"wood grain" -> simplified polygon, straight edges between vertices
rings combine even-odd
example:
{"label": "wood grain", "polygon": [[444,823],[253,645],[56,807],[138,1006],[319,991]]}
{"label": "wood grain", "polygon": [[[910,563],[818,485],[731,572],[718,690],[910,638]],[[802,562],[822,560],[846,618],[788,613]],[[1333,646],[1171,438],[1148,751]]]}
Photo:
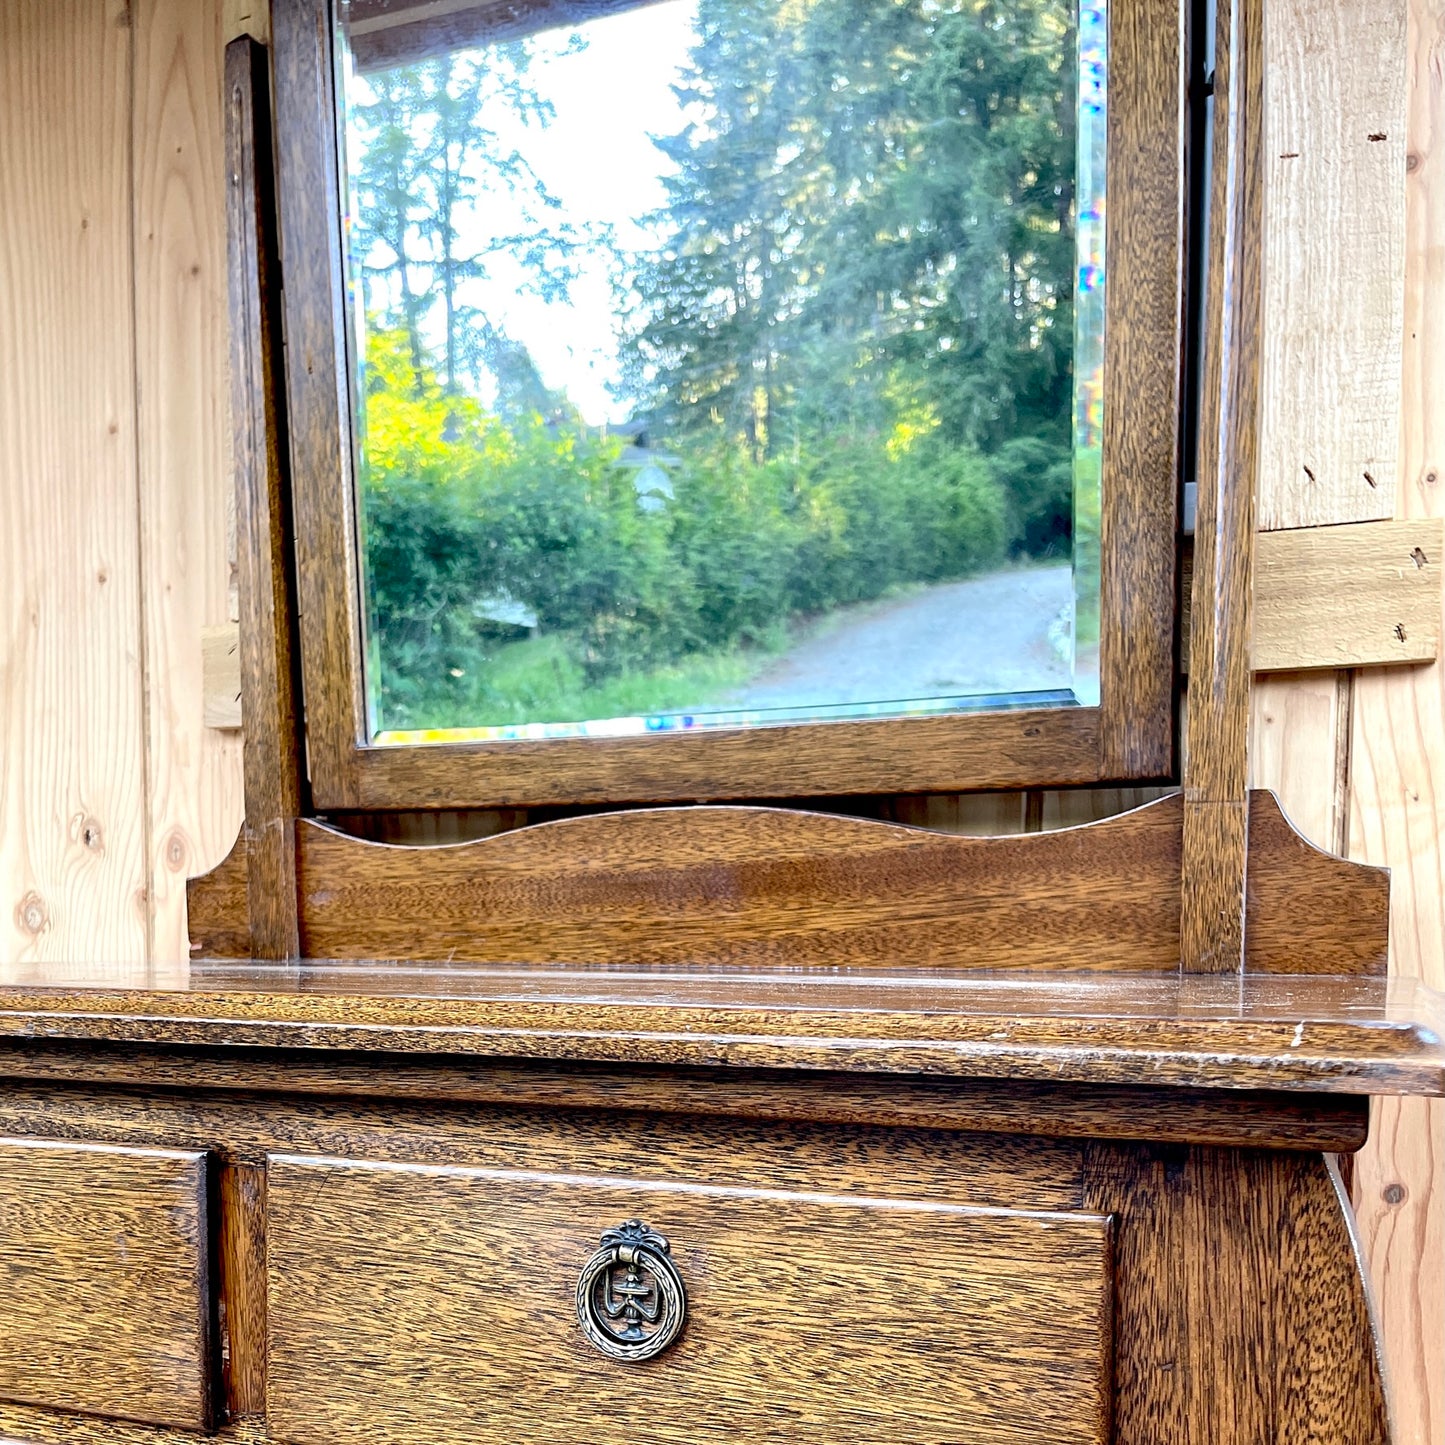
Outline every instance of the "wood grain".
{"label": "wood grain", "polygon": [[[1185,221],[1185,10],[1175,3],[1115,4],[1109,12],[1109,62],[1103,471],[1101,487],[1100,767],[1093,781],[1166,778],[1175,770],[1176,540],[1183,342],[1181,316]],[[1024,780],[1044,787],[1053,780],[1040,777]]]}
{"label": "wood grain", "polygon": [[1183,185],[1181,15],[1171,0],[1121,0],[1111,13],[1109,287],[1103,495],[1101,707],[656,734],[641,737],[532,740],[425,746],[369,747],[362,698],[347,382],[330,32],[320,0],[278,0],[274,13],[288,344],[303,665],[314,798],[320,810],[459,808],[1012,789],[1167,776],[1173,762],[1173,641]]}
{"label": "wood grain", "polygon": [[[228,1418],[265,1414],[266,1308],[266,1172],[256,1165],[231,1163],[219,1170],[219,1248],[220,1280],[219,1319],[222,1348],[222,1378]],[[199,1080],[187,1080],[188,1087],[197,1087]]]}
{"label": "wood grain", "polygon": [[1250,762],[1252,784],[1274,790],[1294,827],[1309,841],[1343,855],[1347,847],[1347,795],[1352,674],[1345,672],[1313,672],[1256,678],[1251,697]]}
{"label": "wood grain", "polygon": [[1213,148],[1197,467],[1198,486],[1189,656],[1191,670],[1184,773],[1183,880],[1180,965],[1189,972],[1230,973],[1245,967],[1246,856],[1248,849],[1247,763],[1259,358],[1263,160],[1263,0],[1221,0],[1216,9]]}
{"label": "wood grain", "polygon": [[11,1139],[0,1141],[0,1379],[0,1394],[9,1400],[194,1429],[210,1427],[211,1324],[207,1253],[206,1160],[200,1153]]}
{"label": "wood grain", "polygon": [[101,956],[137,961],[147,957],[146,731],[144,721],[132,305],[130,110],[133,75],[129,10],[123,0],[18,0],[0,7],[0,380],[0,639],[0,960]]}
{"label": "wood grain", "polygon": [[1441,585],[1445,572],[1445,526],[1440,519],[1405,520],[1261,533],[1256,552],[1254,663],[1255,671],[1351,667],[1433,661],[1438,654],[1441,623]]}
{"label": "wood grain", "polygon": [[[133,1425],[91,1417],[0,1402],[0,1439],[7,1445],[197,1445],[195,1432],[146,1425]],[[233,1423],[212,1437],[220,1445],[283,1445],[272,1440],[260,1419],[245,1419]]]}
{"label": "wood grain", "polygon": [[1281,976],[1103,975],[840,974],[803,970],[718,970],[305,964],[266,965],[193,966],[189,989],[126,988],[114,975],[47,977],[0,993],[0,1037],[237,1047],[275,1047],[656,1065],[806,1069],[1202,1088],[1437,1094],[1445,1090],[1445,1002],[1440,994],[1405,980]]}
{"label": "wood grain", "polygon": [[[592,1065],[552,1066],[433,1057],[383,1059],[365,1054],[269,1049],[211,1051],[104,1044],[9,1042],[0,1045],[0,1078],[113,1084],[136,1089],[198,1089],[434,1102],[503,1104],[529,1108],[622,1109],[649,1113],[1025,1134],[1043,1137],[1129,1139],[1348,1153],[1365,1143],[1369,1102],[1362,1097],[1235,1090],[1215,1091],[1118,1085],[1051,1084],[1014,1080],[1004,1089],[989,1080],[737,1069],[660,1070]],[[229,1322],[234,1296],[249,1298],[255,1276],[250,1264],[265,1252],[250,1234],[223,1250],[223,1260],[244,1259],[237,1282],[228,1277],[222,1304]],[[249,1188],[264,1185],[243,1173],[222,1175],[223,1231],[239,1228]],[[255,1378],[232,1363],[232,1379]],[[238,1212],[226,1202],[235,1189]],[[241,1409],[233,1389],[230,1408]]]}
{"label": "wood grain", "polygon": [[187,882],[189,954],[213,953],[226,957],[249,957],[251,949],[250,915],[247,896],[248,876],[246,835],[243,829],[236,839],[230,852],[220,864],[208,873]]}
{"label": "wood grain", "polygon": [[202,625],[224,623],[229,607],[228,524],[230,509],[230,461],[225,408],[226,298],[225,235],[217,223],[226,191],[222,136],[220,24],[217,6],[174,0],[135,0],[130,9],[136,75],[130,120],[133,145],[134,316],[137,375],[138,517],[145,666],[146,768],[152,959],[173,963],[186,959],[185,879],[223,858],[242,814],[239,742],[204,728]]}
{"label": "wood grain", "polygon": [[[754,807],[651,810],[576,818],[524,829],[456,848],[417,851],[362,844],[309,823],[300,828],[303,945],[312,957],[426,957],[516,961],[760,963],[1128,969],[1167,967],[1177,956],[1177,915],[1169,893],[1178,868],[1178,804],[1169,801],[1090,831],[978,840],[824,815]],[[1027,898],[1031,927],[1021,938],[1016,909]],[[368,905],[379,895],[388,899],[384,911]]]}
{"label": "wood grain", "polygon": [[[1170,969],[1179,963],[1181,799],[1172,794],[1135,811],[1079,829],[990,838],[946,835],[828,815],[759,808],[670,809],[573,817],[455,846],[416,849],[373,844],[303,821],[298,837],[301,937],[308,956],[335,959],[401,958],[552,963],[635,963],[1126,971]],[[1323,854],[1297,839],[1268,794],[1259,793],[1250,805],[1263,830],[1250,862],[1250,971],[1350,974],[1380,970],[1386,947],[1388,880],[1384,875]],[[193,947],[206,956],[248,957],[236,857],[196,885],[191,904]],[[1029,928],[1018,930],[1019,907],[1028,908]]]}
{"label": "wood grain", "polygon": [[[1445,984],[1445,665],[1356,679],[1349,803],[1350,852],[1393,867],[1392,972]],[[1398,1439],[1406,1445],[1434,1445],[1445,1440],[1445,1319],[1438,1304],[1445,1295],[1445,1112],[1438,1103],[1408,1108],[1385,1100],[1376,1107],[1373,1139],[1356,1173],[1356,1207],[1380,1307],[1395,1400]],[[1406,518],[1438,517],[1445,513],[1445,254],[1445,5],[1439,0],[1413,0],[1408,9],[1410,27],[1406,261],[1402,451],[1399,506]]]}
{"label": "wood grain", "polygon": [[203,723],[208,728],[238,730],[242,728],[240,641],[239,627],[231,622],[201,629]]}
{"label": "wood grain", "polygon": [[[268,1164],[271,1335],[267,1410],[275,1432],[298,1445],[429,1445],[461,1418],[475,1441],[691,1443],[700,1428],[748,1441],[922,1445],[945,1435],[963,1445],[1104,1445],[1108,1438],[1111,1281],[1109,1220],[1101,1215],[989,1211],[969,1206],[612,1176],[432,1168],[273,1155]],[[576,1322],[572,1288],[604,1230],[638,1217],[667,1236],[688,1294],[682,1338],[643,1369],[606,1360],[582,1337]],[[648,1164],[629,1151],[617,1163]]]}
{"label": "wood grain", "polygon": [[271,0],[220,0],[223,37],[226,43],[244,36],[249,36],[264,45],[269,44],[271,37]]}
{"label": "wood grain", "polygon": [[229,43],[225,55],[226,145],[232,334],[231,404],[235,454],[239,575],[241,687],[245,719],[244,750],[247,895],[251,948],[260,957],[283,959],[300,956],[296,911],[295,823],[305,804],[304,747],[297,660],[293,648],[296,607],[293,536],[286,464],[286,421],[270,109],[270,72],[265,49],[247,37]]}
{"label": "wood grain", "polygon": [[228,1096],[209,1092],[141,1091],[14,1085],[0,1099],[0,1120],[9,1132],[138,1144],[168,1138],[178,1147],[209,1149],[224,1160],[259,1166],[276,1153],[357,1157],[398,1164],[573,1173],[586,1161],[615,1158],[621,1141],[648,1164],[649,1177],[683,1185],[710,1180],[744,1188],[833,1192],[1004,1208],[1066,1211],[1079,1206],[1083,1148],[1075,1141],[890,1128],[871,1125],[818,1127],[732,1119],[660,1118],[641,1113],[407,1103],[384,1100]]}
{"label": "wood grain", "polygon": [[1115,1430],[1118,1442],[1195,1442],[1199,1445],[1250,1445],[1259,1441],[1327,1441],[1353,1445],[1388,1445],[1384,1388],[1365,1291],[1348,1226],[1346,1203],[1320,1156],[1095,1146],[1086,1151],[1085,1207],[1114,1213],[1118,1219]]}
{"label": "wood grain", "polygon": [[296,538],[297,603],[309,629],[302,651],[309,747],[318,806],[343,808],[356,803],[345,783],[327,786],[328,759],[346,757],[361,737],[362,704],[358,658],[352,654],[357,633],[352,475],[334,94],[335,78],[328,7],[317,0],[273,0],[272,15],[277,181],[285,294],[287,416]]}
{"label": "wood grain", "polygon": [[[1257,678],[1263,673],[1388,665],[1433,661],[1439,650],[1442,528],[1437,518],[1291,529],[1256,534],[1252,665]],[[1188,585],[1192,578],[1192,554],[1186,550],[1182,572],[1186,589],[1183,671],[1188,672]]]}
{"label": "wood grain", "polygon": [[1261,528],[1306,527],[1393,516],[1397,482],[1404,234],[1402,177],[1406,166],[1404,75],[1406,5],[1363,0],[1270,0],[1266,105],[1268,115],[1266,273],[1259,518]]}

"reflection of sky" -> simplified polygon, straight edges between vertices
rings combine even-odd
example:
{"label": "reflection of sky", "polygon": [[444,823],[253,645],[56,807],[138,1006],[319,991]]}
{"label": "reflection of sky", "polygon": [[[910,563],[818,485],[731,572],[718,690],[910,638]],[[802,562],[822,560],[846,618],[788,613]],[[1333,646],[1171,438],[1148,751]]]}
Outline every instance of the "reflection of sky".
{"label": "reflection of sky", "polygon": [[[557,113],[547,126],[524,125],[504,103],[485,111],[480,123],[497,134],[500,148],[521,150],[546,188],[564,204],[560,215],[575,225],[611,228],[616,246],[624,252],[656,246],[661,238],[640,219],[667,203],[661,176],[672,167],[649,137],[676,135],[688,118],[673,92],[694,40],[695,0],[671,0],[616,14],[579,28],[588,43],[579,53],[565,53],[577,30],[548,32],[534,38],[528,80]],[[512,338],[525,344],[548,387],[564,389],[590,423],[625,419],[629,408],[614,401],[607,388],[618,374],[612,254],[604,245],[573,257],[581,272],[567,299],[547,301],[527,291],[528,273],[520,263],[502,255],[489,260],[491,278],[467,283],[465,302],[478,306]],[[479,195],[478,214],[462,221],[463,250],[479,249],[485,233],[503,234],[525,223],[517,200],[503,191]]]}

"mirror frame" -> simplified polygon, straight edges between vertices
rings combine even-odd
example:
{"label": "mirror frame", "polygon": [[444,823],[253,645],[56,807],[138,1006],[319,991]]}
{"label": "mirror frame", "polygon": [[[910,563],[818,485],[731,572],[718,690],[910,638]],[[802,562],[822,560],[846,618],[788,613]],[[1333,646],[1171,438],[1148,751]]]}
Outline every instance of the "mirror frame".
{"label": "mirror frame", "polygon": [[804,722],[613,737],[375,745],[366,737],[348,325],[340,200],[333,0],[273,0],[273,55],[291,489],[295,541],[300,663],[313,806],[320,811],[529,806],[1032,788],[1170,779],[1176,763],[1178,509],[1186,302],[1188,0],[1110,0],[1100,631],[1100,704],[851,721]]}

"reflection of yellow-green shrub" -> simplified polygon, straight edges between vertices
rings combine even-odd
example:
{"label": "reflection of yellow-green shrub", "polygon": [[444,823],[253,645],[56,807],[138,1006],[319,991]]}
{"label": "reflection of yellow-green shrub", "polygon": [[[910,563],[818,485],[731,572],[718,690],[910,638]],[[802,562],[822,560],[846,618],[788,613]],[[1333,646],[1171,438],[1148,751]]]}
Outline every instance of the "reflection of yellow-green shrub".
{"label": "reflection of yellow-green shrub", "polygon": [[[620,446],[575,424],[548,424],[535,415],[501,420],[472,399],[445,394],[430,371],[415,374],[403,335],[380,331],[369,343],[363,477],[366,560],[373,644],[380,666],[380,717],[390,727],[559,718],[586,690],[599,708],[659,709],[711,678],[718,687],[739,670],[726,661],[729,648],[776,645],[791,617],[877,597],[899,585],[952,579],[1003,561],[1018,536],[1018,524],[992,459],[938,443],[936,435],[840,444],[799,461],[753,463],[731,451],[690,456],[673,468],[671,501],[656,511],[639,506],[632,469],[619,463]],[[535,625],[531,641],[498,617]],[[626,681],[645,672],[652,681],[639,691]]]}

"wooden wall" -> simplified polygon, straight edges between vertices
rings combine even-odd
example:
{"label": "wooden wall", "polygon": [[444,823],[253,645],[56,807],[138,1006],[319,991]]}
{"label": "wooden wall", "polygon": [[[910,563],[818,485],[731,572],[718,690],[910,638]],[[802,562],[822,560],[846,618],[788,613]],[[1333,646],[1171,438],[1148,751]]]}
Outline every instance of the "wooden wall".
{"label": "wooden wall", "polygon": [[[68,957],[150,960],[159,975],[185,960],[182,880],[224,856],[241,817],[238,737],[202,727],[200,629],[230,616],[220,64],[224,33],[256,0],[0,0],[0,965]],[[1445,0],[1271,0],[1266,426],[1259,497],[1261,526],[1275,528],[1445,512]],[[1257,688],[1253,737],[1255,781],[1278,788],[1296,822],[1318,841],[1394,868],[1393,968],[1445,985],[1445,666],[1267,678]],[[1364,1242],[1385,1322],[1401,1442],[1445,1445],[1445,1106],[1382,1104],[1354,1186]],[[1129,802],[1118,794],[917,801],[897,810],[912,821],[989,831],[1083,820]]]}
{"label": "wooden wall", "polygon": [[185,958],[183,879],[224,856],[241,818],[238,739],[200,727],[200,624],[226,621],[229,585],[223,164],[221,158],[221,12],[208,0],[0,0],[0,539],[0,960],[80,956],[161,962]]}

